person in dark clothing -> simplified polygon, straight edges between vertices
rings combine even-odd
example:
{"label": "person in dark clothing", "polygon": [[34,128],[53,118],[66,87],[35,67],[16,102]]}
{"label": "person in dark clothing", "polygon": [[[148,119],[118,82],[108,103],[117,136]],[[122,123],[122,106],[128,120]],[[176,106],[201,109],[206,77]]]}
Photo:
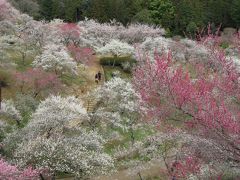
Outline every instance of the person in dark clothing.
{"label": "person in dark clothing", "polygon": [[101,75],[102,77],[100,70],[97,75],[98,75],[98,80],[101,81]]}
{"label": "person in dark clothing", "polygon": [[95,81],[98,85],[99,79],[99,78],[98,74],[95,74]]}

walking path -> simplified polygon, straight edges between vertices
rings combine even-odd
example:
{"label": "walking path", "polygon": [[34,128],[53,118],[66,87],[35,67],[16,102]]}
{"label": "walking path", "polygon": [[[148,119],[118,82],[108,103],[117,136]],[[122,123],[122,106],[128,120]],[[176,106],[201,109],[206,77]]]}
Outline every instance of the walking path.
{"label": "walking path", "polygon": [[[91,91],[104,84],[105,80],[104,72],[103,68],[100,64],[99,60],[101,60],[98,57],[94,56],[92,60],[90,65],[86,67],[80,66],[78,68],[78,75],[82,77],[84,77],[85,81],[83,85],[79,87],[74,87],[74,93],[76,97],[81,97],[81,98],[85,96],[86,98],[83,99],[84,103],[84,107],[85,107],[88,113],[89,113],[93,112],[95,107],[97,103],[97,101],[95,97],[89,96],[86,97],[87,94]],[[102,74],[101,81],[98,83],[95,82],[95,75],[99,72]],[[74,120],[68,125],[71,127],[73,127],[79,125],[81,122],[78,120]]]}
{"label": "walking path", "polygon": [[[85,96],[89,92],[104,84],[105,79],[104,74],[103,68],[100,64],[99,62],[99,58],[95,57],[94,58],[92,62],[89,66],[84,69],[84,67],[79,67],[79,75],[85,78],[86,80],[85,85],[82,87],[76,87],[77,91],[75,91],[75,95],[79,97],[81,97]],[[91,178],[91,180],[139,180],[139,175],[138,177],[137,172],[133,173],[133,176],[130,175],[128,169],[123,169],[109,175],[98,176],[94,178]],[[141,173],[144,178],[149,177],[159,176],[160,174],[160,169],[164,167],[163,162],[162,162],[158,160],[151,163],[152,164],[148,163],[144,164],[144,167]],[[88,96],[84,101],[84,106],[87,110],[88,114],[89,113],[93,112],[95,107],[97,103],[97,101],[94,97]],[[102,80],[97,84],[95,81],[95,74],[99,72],[100,71],[102,75]],[[70,122],[70,127],[73,127],[78,125],[82,123],[77,120]],[[74,180],[74,178],[72,177],[68,177],[64,178],[60,178],[59,180]]]}

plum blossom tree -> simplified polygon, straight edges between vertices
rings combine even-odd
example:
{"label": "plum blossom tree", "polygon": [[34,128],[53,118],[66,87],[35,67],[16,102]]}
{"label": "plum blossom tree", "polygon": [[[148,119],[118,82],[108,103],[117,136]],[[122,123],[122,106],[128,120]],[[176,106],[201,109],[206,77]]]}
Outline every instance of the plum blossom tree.
{"label": "plum blossom tree", "polygon": [[77,73],[76,71],[77,65],[68,53],[67,49],[63,45],[59,44],[49,44],[45,46],[43,51],[42,54],[36,57],[32,64],[34,66],[32,67],[40,68],[45,69],[43,70],[55,72],[56,75],[60,75],[68,73],[76,74]]}
{"label": "plum blossom tree", "polygon": [[198,63],[198,62],[207,64],[209,59],[210,54],[208,52],[206,47],[201,44],[189,39],[182,39],[178,41],[174,41],[173,39],[162,37],[156,37],[154,38],[150,36],[150,37],[146,38],[144,42],[137,46],[138,52],[138,54],[142,56],[147,54],[149,59],[154,60],[154,54],[162,55],[167,53],[171,50],[172,58],[173,60],[177,62],[186,63],[186,62],[191,63]]}
{"label": "plum blossom tree", "polygon": [[[166,175],[170,178],[180,178],[187,179],[191,177],[201,178],[206,179],[213,178],[217,176],[220,171],[220,175],[224,170],[219,166],[216,169],[210,166],[213,162],[218,165],[219,165],[219,156],[220,158],[221,151],[219,148],[214,146],[214,142],[198,136],[189,134],[181,130],[167,128],[164,132],[160,132],[156,134],[150,136],[146,138],[143,144],[138,149],[139,154],[146,159],[153,160],[158,160],[160,159],[163,164],[161,169],[161,173]],[[208,172],[203,172],[205,168]],[[211,163],[208,163],[211,158]],[[226,166],[223,167],[226,168]]]}
{"label": "plum blossom tree", "polygon": [[15,25],[10,21],[6,20],[2,20],[4,21],[0,21],[0,26],[1,24],[0,28],[1,26],[0,30],[0,34],[2,35],[5,35],[14,34],[15,29]]}
{"label": "plum blossom tree", "polygon": [[118,40],[113,40],[108,44],[107,44],[103,47],[98,49],[97,52],[98,53],[101,55],[107,55],[120,56],[124,56],[133,55],[135,51],[134,52],[134,47],[133,47],[130,45],[126,43],[124,43]]}
{"label": "plum blossom tree", "polygon": [[239,74],[232,62],[226,59],[224,53],[215,50],[212,54],[212,61],[214,65],[213,73],[209,74],[204,74],[200,69],[197,78],[193,81],[190,77],[189,73],[183,71],[182,66],[173,66],[171,54],[161,56],[155,55],[155,62],[146,61],[139,66],[135,72],[135,87],[141,95],[141,99],[144,103],[142,104],[151,119],[162,122],[171,121],[178,121],[185,122],[188,126],[189,130],[197,131],[199,135],[214,141],[216,148],[220,148],[223,153],[230,162],[234,164],[234,166],[239,167],[239,143],[238,143],[240,127],[239,120],[239,113],[237,109],[237,103],[239,100]]}
{"label": "plum blossom tree", "polygon": [[4,20],[8,20],[15,21],[16,17],[18,17],[20,15],[19,11],[18,11],[10,5],[10,3],[6,0],[1,0],[0,3],[0,21]]}
{"label": "plum blossom tree", "polygon": [[30,167],[25,169],[21,169],[18,167],[14,165],[12,165],[7,162],[3,159],[1,157],[0,162],[0,178],[3,179],[9,180],[13,179],[20,180],[30,179],[35,180],[39,179],[39,173],[38,171],[33,169]]}
{"label": "plum blossom tree", "polygon": [[81,37],[80,36],[81,41],[84,45],[89,46],[96,50],[97,49],[102,47],[109,43],[114,39],[118,39],[123,42],[126,42],[131,44],[140,43],[144,41],[148,36],[155,37],[160,36],[165,34],[165,30],[161,28],[148,25],[136,24],[131,24],[125,28],[122,24],[115,21],[114,20],[109,23],[99,23],[93,20],[91,20],[85,19],[84,21],[80,21],[78,24],[82,30]]}
{"label": "plum blossom tree", "polygon": [[117,33],[119,29],[124,28],[121,25],[113,21],[109,23],[105,23],[101,24],[95,21],[96,20],[90,20],[86,19],[83,21],[78,22],[78,26],[82,29],[82,33],[80,39],[81,39],[81,43],[85,46],[93,48],[95,50],[102,47],[113,39],[118,39],[119,35],[119,33]]}
{"label": "plum blossom tree", "polygon": [[25,141],[18,146],[19,148],[15,154],[18,160],[18,163],[24,166],[31,162],[33,162],[36,167],[42,167],[50,169],[53,173],[57,171],[70,173],[81,179],[85,179],[92,176],[109,172],[110,169],[114,167],[112,158],[108,155],[103,152],[103,142],[104,142],[98,134],[92,132],[88,132],[78,129],[79,136],[75,137],[71,137],[61,136],[48,138],[38,137],[33,140]]}
{"label": "plum blossom tree", "polygon": [[15,50],[17,55],[20,56],[20,61],[17,63],[24,65],[25,65],[26,58],[33,52],[33,47],[29,44],[28,44],[22,39],[17,37],[17,36],[10,34],[12,35],[5,35],[1,36],[1,40],[0,38],[1,44],[2,53],[3,57],[1,58],[3,63],[5,61],[6,62],[5,58],[8,59],[10,58],[6,58],[8,55],[6,51],[8,49],[13,49]]}
{"label": "plum blossom tree", "polygon": [[22,72],[16,73],[15,78],[16,76],[16,81],[18,87],[19,85],[21,93],[26,92],[32,91],[33,95],[33,97],[37,97],[40,93],[41,94],[48,92],[55,92],[59,91],[60,87],[61,87],[61,83],[57,76],[56,75],[52,73],[46,72],[39,68],[33,69],[31,68],[24,72]]}
{"label": "plum blossom tree", "polygon": [[78,45],[79,43],[81,31],[80,27],[76,24],[72,23],[63,23],[65,24],[61,24],[59,28],[60,28],[60,31],[63,38],[63,43],[67,45],[70,43],[73,43],[74,45]]}
{"label": "plum blossom tree", "polygon": [[73,56],[74,60],[79,64],[82,63],[80,64],[88,65],[93,57],[93,53],[94,54],[92,49],[91,48],[83,47],[79,47],[73,44],[69,44],[67,47],[69,51],[70,51]]}
{"label": "plum blossom tree", "polygon": [[130,82],[128,82],[120,78],[114,78],[108,82],[102,87],[101,87],[95,91],[95,95],[98,102],[98,107],[95,111],[91,116],[89,120],[91,125],[93,126],[97,125],[91,122],[100,122],[108,124],[112,127],[119,127],[128,132],[133,143],[135,142],[135,138],[134,131],[135,127],[140,124],[139,117],[139,105],[137,99],[137,94],[134,90]]}
{"label": "plum blossom tree", "polygon": [[17,123],[19,125],[22,118],[19,111],[16,109],[14,104],[12,100],[4,100],[2,104],[2,107],[0,111],[0,114],[8,117],[15,120]]}
{"label": "plum blossom tree", "polygon": [[21,23],[17,26],[16,31],[16,36],[18,36],[20,38],[24,39],[25,42],[34,47],[38,49],[38,48],[42,49],[44,45],[45,45],[50,41],[47,39],[51,38],[52,40],[52,32],[50,31],[54,31],[54,30],[50,28],[49,24],[43,21],[37,21],[27,15],[22,15],[21,18]]}
{"label": "plum blossom tree", "polygon": [[119,39],[124,42],[130,43],[131,44],[140,43],[144,41],[145,41],[146,37],[157,37],[161,36],[165,34],[165,30],[159,27],[143,24],[131,24],[126,27],[127,28],[122,28],[120,32]]}
{"label": "plum blossom tree", "polygon": [[103,147],[104,141],[102,137],[95,132],[87,131],[81,128],[70,128],[69,124],[74,120],[78,119],[78,120],[82,121],[88,118],[86,110],[82,106],[82,102],[73,97],[69,97],[63,98],[59,96],[52,96],[41,102],[36,111],[32,116],[32,119],[26,127],[18,133],[24,135],[18,145],[14,154],[14,158],[19,165],[26,166],[29,164],[39,168],[47,168],[53,173],[57,171],[71,173],[80,178],[86,178],[93,175],[107,172],[109,169],[113,168],[113,162],[112,158],[103,152]]}
{"label": "plum blossom tree", "polygon": [[[77,119],[82,121],[88,118],[86,110],[82,107],[82,102],[73,97],[69,97],[63,98],[59,96],[50,96],[39,104],[38,108],[32,116],[32,120],[31,121],[26,128],[27,130],[31,131],[31,134],[36,134],[37,136],[45,134],[50,137],[52,133],[58,132],[58,129],[62,131],[65,127],[69,125],[70,121],[75,120]],[[34,127],[35,131],[30,130]]]}

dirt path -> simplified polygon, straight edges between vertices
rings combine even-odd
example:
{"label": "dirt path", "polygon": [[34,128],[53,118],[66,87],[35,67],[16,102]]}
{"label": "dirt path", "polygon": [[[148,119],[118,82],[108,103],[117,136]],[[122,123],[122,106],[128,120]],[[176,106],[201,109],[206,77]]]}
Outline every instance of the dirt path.
{"label": "dirt path", "polygon": [[[92,63],[85,67],[81,66],[78,67],[78,72],[79,76],[84,77],[85,81],[83,85],[79,87],[74,87],[77,88],[77,94],[78,96],[82,96],[86,94],[100,85],[102,85],[104,82],[105,81],[103,68],[102,67],[99,61],[101,60],[97,57],[95,55],[91,61],[91,62]],[[95,81],[95,76],[97,72],[101,72],[102,76],[102,80],[97,84]]]}
{"label": "dirt path", "polygon": [[[160,169],[164,169],[166,167],[162,164],[164,163],[160,160],[156,160],[149,163],[144,164],[141,171],[141,175],[144,180],[148,179],[149,180],[154,179],[154,177],[158,177],[158,180],[164,180],[167,178],[161,175]],[[137,171],[134,171],[134,172],[128,169],[124,170],[120,170],[110,175],[100,176],[90,179],[92,180],[140,180],[140,178]]]}
{"label": "dirt path", "polygon": [[[149,163],[144,164],[144,168],[141,171],[141,175],[144,180],[165,180],[168,178],[162,174],[160,170],[165,168],[162,161],[160,160],[156,160]],[[95,177],[90,179],[91,180],[140,180],[140,178],[137,171],[135,172],[134,170],[134,172],[128,169],[124,170],[120,170],[116,172],[109,175],[104,175]],[[70,177],[68,178],[62,178],[58,180],[74,180],[74,178]],[[157,178],[157,179],[155,178],[156,176]]]}

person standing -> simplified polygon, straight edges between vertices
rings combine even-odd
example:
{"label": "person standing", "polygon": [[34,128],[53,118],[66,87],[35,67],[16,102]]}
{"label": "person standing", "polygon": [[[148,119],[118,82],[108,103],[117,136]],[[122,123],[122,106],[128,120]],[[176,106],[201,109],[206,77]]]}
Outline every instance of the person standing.
{"label": "person standing", "polygon": [[95,81],[98,85],[99,79],[99,78],[98,74],[95,74]]}
{"label": "person standing", "polygon": [[97,75],[98,75],[98,80],[101,81],[101,77],[102,75],[100,71],[99,71]]}

